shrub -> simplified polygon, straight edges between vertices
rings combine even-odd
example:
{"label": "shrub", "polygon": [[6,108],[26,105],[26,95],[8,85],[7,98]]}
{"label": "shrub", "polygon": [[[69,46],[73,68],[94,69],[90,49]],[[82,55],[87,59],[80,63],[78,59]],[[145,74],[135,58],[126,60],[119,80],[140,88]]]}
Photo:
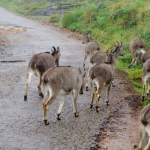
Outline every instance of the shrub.
{"label": "shrub", "polygon": [[51,23],[55,23],[59,21],[60,20],[60,16],[57,14],[52,14],[50,17],[49,22]]}

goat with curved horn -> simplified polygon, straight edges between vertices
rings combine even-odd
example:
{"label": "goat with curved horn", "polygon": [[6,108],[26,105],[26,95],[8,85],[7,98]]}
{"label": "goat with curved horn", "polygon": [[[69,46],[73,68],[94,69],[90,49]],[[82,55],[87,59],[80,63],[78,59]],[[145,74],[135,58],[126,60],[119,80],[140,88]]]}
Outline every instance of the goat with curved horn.
{"label": "goat with curved horn", "polygon": [[53,47],[54,49],[55,50],[51,53],[47,52],[43,52],[38,54],[33,55],[30,61],[29,60],[28,69],[27,78],[25,90],[24,96],[24,100],[27,100],[27,94],[29,86],[29,85],[31,81],[32,76],[35,75],[39,77],[40,78],[38,86],[38,92],[41,97],[43,97],[43,95],[41,91],[41,88],[42,76],[46,70],[47,71],[50,68],[54,67],[55,65],[59,65],[60,53],[61,52],[56,52],[55,47]]}

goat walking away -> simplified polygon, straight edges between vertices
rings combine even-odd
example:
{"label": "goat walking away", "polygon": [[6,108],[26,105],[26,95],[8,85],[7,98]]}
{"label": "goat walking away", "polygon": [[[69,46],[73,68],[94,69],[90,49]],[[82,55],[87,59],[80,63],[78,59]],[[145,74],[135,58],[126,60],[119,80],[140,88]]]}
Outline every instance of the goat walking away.
{"label": "goat walking away", "polygon": [[95,90],[94,86],[96,85],[96,111],[99,112],[99,106],[98,102],[100,97],[101,92],[104,86],[106,89],[106,104],[108,107],[109,103],[109,93],[112,82],[114,79],[115,75],[115,71],[116,61],[119,55],[123,55],[123,53],[122,44],[116,47],[115,51],[111,53],[107,53],[105,57],[105,62],[103,63],[97,64],[91,68],[89,73],[91,89],[91,104],[90,108],[94,107],[93,106],[93,103],[95,95]]}
{"label": "goat walking away", "polygon": [[43,95],[41,91],[41,86],[42,76],[46,70],[47,71],[50,68],[56,66],[54,65],[59,65],[60,53],[59,47],[57,47],[57,51],[55,47],[53,47],[52,53],[48,52],[44,52],[37,54],[33,55],[30,61],[29,62],[28,67],[27,78],[25,92],[24,96],[24,100],[27,100],[27,94],[29,87],[29,85],[31,81],[31,77],[34,75],[37,75],[35,76],[39,77],[38,92],[39,96],[43,97]]}
{"label": "goat walking away", "polygon": [[140,113],[139,119],[140,121],[139,125],[140,137],[139,150],[150,150],[150,104],[149,104],[143,108]]}
{"label": "goat walking away", "polygon": [[134,66],[136,65],[138,60],[140,59],[141,55],[145,53],[146,51],[146,45],[143,39],[141,38],[137,38],[135,39],[131,42],[131,43],[129,47],[129,51],[130,51],[132,57],[132,61],[130,65],[129,66],[129,67]]}
{"label": "goat walking away", "polygon": [[[146,87],[147,89],[147,94],[149,101],[150,99],[150,59],[149,59],[143,64],[142,75],[143,88],[142,99],[144,100],[146,96]],[[148,83],[148,88],[147,86]]]}
{"label": "goat walking away", "polygon": [[88,35],[83,35],[82,44],[86,44],[86,46],[84,50],[85,54],[83,64],[83,68],[85,65],[85,61],[88,55],[92,55],[98,51],[101,51],[101,49],[100,45],[96,42],[90,42],[90,36]]}
{"label": "goat walking away", "polygon": [[59,67],[54,67],[46,71],[42,77],[43,92],[44,96],[43,101],[44,119],[45,125],[47,125],[49,124],[47,120],[47,112],[49,107],[53,102],[56,98],[59,95],[60,103],[58,111],[57,118],[59,120],[61,119],[60,116],[64,103],[64,99],[66,95],[72,94],[73,106],[73,112],[75,115],[75,117],[78,117],[76,100],[77,101],[78,94],[83,94],[83,90],[86,80],[85,76],[82,76],[82,75],[81,71],[69,66],[57,66]]}
{"label": "goat walking away", "polygon": [[[105,59],[106,59],[107,52],[99,52],[95,53],[90,59],[90,62],[88,72],[87,74],[89,74],[90,69],[94,66],[98,64],[105,63]],[[113,54],[115,59],[117,60],[119,56],[122,56],[123,54],[124,46],[123,48],[122,42],[118,42],[117,40],[118,45],[115,45],[115,50],[111,53]],[[86,85],[86,89],[88,92],[88,85]]]}

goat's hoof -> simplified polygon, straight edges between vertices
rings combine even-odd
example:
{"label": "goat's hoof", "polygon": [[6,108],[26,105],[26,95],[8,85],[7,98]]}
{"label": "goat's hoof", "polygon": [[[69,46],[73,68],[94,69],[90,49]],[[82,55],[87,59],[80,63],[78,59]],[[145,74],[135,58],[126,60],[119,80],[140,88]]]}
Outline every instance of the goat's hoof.
{"label": "goat's hoof", "polygon": [[76,113],[74,113],[75,117],[79,117],[79,115],[76,111]]}
{"label": "goat's hoof", "polygon": [[88,86],[86,86],[86,91],[88,91]]}
{"label": "goat's hoof", "polygon": [[44,119],[45,125],[49,125],[49,123],[46,119],[45,121]]}
{"label": "goat's hoof", "polygon": [[41,92],[39,95],[42,99],[44,96]]}
{"label": "goat's hoof", "polygon": [[24,101],[28,100],[27,99],[27,95],[24,95]]}
{"label": "goat's hoof", "polygon": [[109,104],[110,103],[106,102],[106,106],[109,106]]}
{"label": "goat's hoof", "polygon": [[57,114],[57,120],[61,120],[60,114]]}
{"label": "goat's hoof", "polygon": [[114,83],[113,85],[112,83],[112,87],[115,87]]}
{"label": "goat's hoof", "polygon": [[96,106],[96,112],[99,113],[99,106]]}
{"label": "goat's hoof", "polygon": [[94,105],[90,105],[90,108],[94,107],[92,106]]}

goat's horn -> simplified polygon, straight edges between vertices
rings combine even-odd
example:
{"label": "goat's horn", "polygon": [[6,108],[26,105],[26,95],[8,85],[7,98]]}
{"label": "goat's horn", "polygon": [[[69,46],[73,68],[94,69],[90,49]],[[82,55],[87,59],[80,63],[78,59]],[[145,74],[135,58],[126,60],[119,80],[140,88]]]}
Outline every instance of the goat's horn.
{"label": "goat's horn", "polygon": [[54,52],[56,52],[56,49],[53,45]]}

